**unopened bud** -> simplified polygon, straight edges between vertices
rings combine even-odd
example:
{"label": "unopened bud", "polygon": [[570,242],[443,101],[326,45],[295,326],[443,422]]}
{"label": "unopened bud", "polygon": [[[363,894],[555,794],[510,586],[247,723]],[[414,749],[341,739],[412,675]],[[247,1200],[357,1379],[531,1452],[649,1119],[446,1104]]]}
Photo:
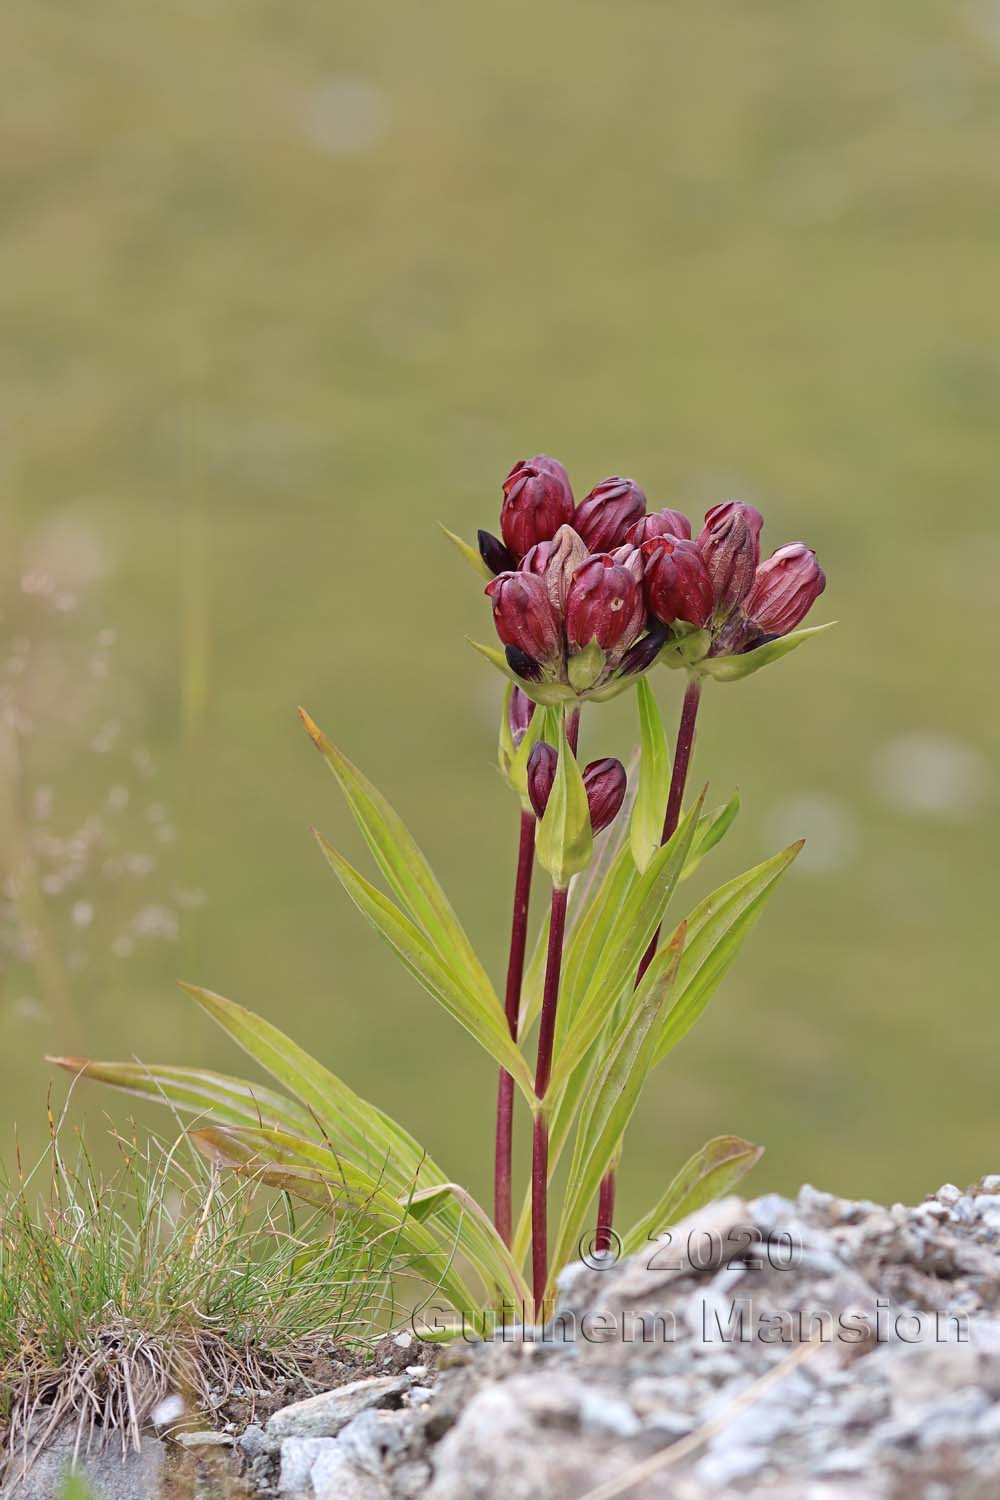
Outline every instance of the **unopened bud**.
{"label": "unopened bud", "polygon": [[509,698],[507,708],[508,723],[513,747],[517,748],[523,740],[535,711],[537,705],[516,685],[512,688]]}
{"label": "unopened bud", "polygon": [[707,511],[704,527],[697,540],[714,587],[716,609],[721,613],[728,613],[743,602],[751,589],[759,559],[759,537],[764,518],[754,506],[730,500]]}
{"label": "unopened bud", "polygon": [[[615,758],[605,758],[590,763],[583,772],[583,783],[586,792],[592,831],[596,835],[609,825],[620,811],[626,793],[627,777],[623,764]],[[555,779],[558,763],[558,753],[554,747],[541,740],[532,749],[528,762],[527,777],[528,795],[537,818],[541,819],[544,815]]]}
{"label": "unopened bud", "polygon": [[500,575],[486,586],[485,592],[492,600],[495,626],[500,639],[506,646],[516,648],[537,663],[548,663],[561,654],[561,645],[559,623],[542,580],[533,575],[519,572],[508,572]]}
{"label": "unopened bud", "polygon": [[673,536],[659,535],[644,543],[641,549],[645,562],[644,587],[647,606],[655,617],[668,625],[681,620],[702,629],[711,617],[715,603],[715,590],[702,553],[695,542]]}
{"label": "unopened bud", "polygon": [[582,649],[594,639],[606,653],[623,653],[632,645],[644,628],[646,613],[642,590],[633,567],[619,563],[606,553],[588,558],[575,572],[568,594],[565,619],[567,639],[571,649]]}
{"label": "unopened bud", "polygon": [[527,767],[527,787],[529,799],[536,816],[539,820],[543,817],[555,779],[558,760],[558,751],[552,745],[544,741],[538,741],[532,748]]}
{"label": "unopened bud", "polygon": [[511,552],[497,537],[481,528],[478,532],[478,544],[480,555],[489,570],[496,576],[502,572],[516,569],[517,561]]}
{"label": "unopened bud", "polygon": [[521,570],[543,578],[551,602],[560,617],[564,611],[571,581],[575,571],[588,557],[587,547],[571,525],[562,525],[552,539],[535,544],[522,560]]}
{"label": "unopened bud", "polygon": [[814,552],[802,543],[788,543],[778,549],[758,567],[752,587],[743,605],[746,616],[760,632],[769,635],[785,635],[797,627],[826,586],[826,578]]}
{"label": "unopened bud", "polygon": [[658,511],[649,513],[639,519],[627,534],[626,541],[637,547],[657,536],[667,535],[690,540],[692,534],[690,521],[686,515],[674,509],[665,508]]}
{"label": "unopened bud", "polygon": [[517,462],[503,483],[504,498],[501,510],[501,529],[504,543],[517,560],[521,559],[536,543],[552,538],[561,525],[573,522],[574,500],[568,477],[562,465],[546,455],[538,455],[531,459]]}
{"label": "unopened bud", "polygon": [[589,551],[596,553],[609,552],[624,542],[627,534],[644,513],[646,502],[645,493],[633,480],[616,476],[605,480],[591,491],[577,508],[573,522],[574,527],[583,539]]}

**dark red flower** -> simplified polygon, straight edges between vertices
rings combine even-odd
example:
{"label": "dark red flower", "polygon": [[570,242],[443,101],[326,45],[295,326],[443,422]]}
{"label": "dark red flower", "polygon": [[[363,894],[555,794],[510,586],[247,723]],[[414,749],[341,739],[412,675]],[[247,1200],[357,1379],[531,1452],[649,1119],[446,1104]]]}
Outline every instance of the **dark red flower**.
{"label": "dark red flower", "polygon": [[485,593],[491,598],[496,629],[501,641],[539,663],[547,663],[561,654],[560,626],[543,581],[534,575],[516,571],[501,574],[486,586]]}
{"label": "dark red flower", "polygon": [[527,774],[527,786],[529,799],[537,818],[541,819],[544,814],[554,781],[558,762],[558,752],[552,745],[544,741],[538,741],[532,748],[528,761]]}
{"label": "dark red flower", "polygon": [[699,545],[687,539],[660,534],[645,542],[640,550],[644,560],[644,588],[647,607],[656,618],[666,624],[683,621],[702,628],[710,621],[715,605],[715,590]]}
{"label": "dark red flower", "polygon": [[741,502],[727,501],[707,511],[704,527],[697,540],[714,586],[716,608],[721,613],[728,613],[744,601],[752,586],[759,559],[759,537],[764,519],[755,507]]}
{"label": "dark red flower", "polygon": [[690,521],[686,515],[674,509],[665,508],[658,511],[648,513],[637,521],[627,534],[626,541],[637,547],[657,536],[666,535],[689,540],[692,534]]}
{"label": "dark red flower", "polygon": [[608,653],[624,652],[632,645],[644,628],[646,615],[645,604],[634,566],[617,562],[606,553],[589,557],[576,571],[568,591],[565,618],[567,639],[571,649],[582,649],[594,640]]}
{"label": "dark red flower", "polygon": [[758,631],[768,635],[783,635],[793,630],[802,620],[826,585],[825,575],[817,560],[815,552],[802,543],[794,542],[780,547],[758,567],[751,589],[743,605],[744,613]]}
{"label": "dark red flower", "polygon": [[516,559],[520,559],[538,542],[552,538],[561,525],[573,522],[574,500],[566,470],[557,461],[545,455],[537,455],[531,459],[516,463],[503,483],[504,498],[501,510],[501,529],[504,542]]}
{"label": "dark red flower", "polygon": [[535,703],[515,685],[512,689],[508,705],[508,725],[515,750],[521,743],[533,717],[536,707]]}
{"label": "dark red flower", "polygon": [[645,512],[646,498],[644,492],[633,480],[614,476],[595,487],[576,509],[573,525],[591,553],[610,552],[625,541],[627,533]]}

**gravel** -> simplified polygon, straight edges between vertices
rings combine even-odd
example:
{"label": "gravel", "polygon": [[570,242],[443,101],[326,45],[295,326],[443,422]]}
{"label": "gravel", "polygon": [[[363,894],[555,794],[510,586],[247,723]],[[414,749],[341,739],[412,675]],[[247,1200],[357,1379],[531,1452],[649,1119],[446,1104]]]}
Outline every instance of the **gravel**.
{"label": "gravel", "polygon": [[566,1268],[554,1320],[545,1330],[507,1329],[490,1343],[453,1342],[437,1353],[405,1332],[391,1341],[389,1369],[284,1407],[237,1436],[229,1463],[250,1495],[293,1494],[335,1500],[578,1500],[622,1494],[633,1500],[702,1500],[747,1496],[784,1500],[985,1500],[1000,1494],[1000,1173],[964,1190],[950,1183],[915,1207],[848,1200],[805,1186],[794,1201],[772,1194],[749,1202],[733,1197],[702,1210],[639,1255],[599,1270],[580,1264]]}

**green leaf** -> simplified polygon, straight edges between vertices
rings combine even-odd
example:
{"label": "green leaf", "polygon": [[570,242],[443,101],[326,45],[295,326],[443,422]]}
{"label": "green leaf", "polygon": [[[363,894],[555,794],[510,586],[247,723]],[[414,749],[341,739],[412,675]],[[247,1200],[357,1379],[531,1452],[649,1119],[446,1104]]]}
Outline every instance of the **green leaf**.
{"label": "green leaf", "polygon": [[837,622],[830,622],[822,625],[806,628],[774,639],[747,652],[731,656],[707,657],[697,663],[697,670],[721,682],[735,681],[746,677],[795,650],[806,641],[830,629]]}
{"label": "green leaf", "polygon": [[496,1283],[508,1297],[523,1306],[530,1302],[531,1293],[508,1249],[500,1237],[488,1214],[466,1189],[455,1183],[446,1183],[416,1191],[407,1202],[410,1214],[422,1221],[440,1207],[443,1198],[450,1197],[456,1201],[463,1214],[464,1227],[472,1226],[478,1233],[474,1235],[462,1233],[462,1247],[468,1254],[470,1240],[478,1247],[475,1262],[482,1276]]}
{"label": "green leaf", "polygon": [[359,1097],[344,1082],[266,1020],[234,1002],[202,988],[182,984],[183,989],[244,1051],[300,1100],[314,1120],[316,1127],[334,1148],[380,1172],[386,1185],[398,1193],[419,1180],[426,1184],[445,1180],[445,1175],[407,1132],[380,1109]]}
{"label": "green leaf", "polygon": [[48,1061],[77,1076],[104,1083],[135,1096],[152,1098],[184,1110],[229,1124],[252,1126],[280,1126],[300,1135],[317,1137],[321,1133],[313,1116],[294,1101],[263,1086],[206,1070],[137,1063],[123,1063],[92,1061],[69,1057],[48,1057]]}
{"label": "green leaf", "polygon": [[424,856],[398,814],[360,771],[328,740],[303,709],[298,710],[306,729],[338,782],[353,815],[378,866],[399,903],[418,927],[425,933],[444,960],[465,977],[472,987],[489,995],[493,988],[470,942]]}
{"label": "green leaf", "polygon": [[473,547],[441,523],[437,523],[443,533],[455,547],[463,558],[481,578],[491,582],[494,575],[481,556],[477,548]]}
{"label": "green leaf", "polygon": [[568,1177],[556,1246],[552,1259],[552,1268],[561,1268],[573,1255],[585,1214],[617,1150],[654,1062],[660,1020],[676,981],[684,939],[683,923],[672,940],[654,959],[599,1068],[581,1116]]}
{"label": "green leaf", "polygon": [[561,1045],[558,1036],[548,1098],[555,1099],[591,1046],[624,990],[632,984],[637,966],[655,931],[660,925],[687,858],[704,799],[704,790],[693,809],[684,817],[670,841],[657,852],[646,872],[631,886],[618,918],[613,924],[583,998]]}
{"label": "green leaf", "polygon": [[338,1199],[344,1199],[367,1216],[379,1230],[390,1229],[411,1256],[411,1266],[429,1283],[440,1286],[458,1308],[475,1314],[479,1304],[451,1264],[451,1249],[442,1246],[418,1218],[409,1216],[407,1206],[388,1194],[378,1180],[346,1158],[327,1148],[281,1131],[229,1127],[212,1127],[188,1132],[191,1140],[207,1159],[282,1190],[290,1191],[315,1205],[335,1209]]}
{"label": "green leaf", "polygon": [[529,1101],[533,1096],[533,1081],[526,1061],[512,1041],[502,1009],[495,997],[485,996],[463,984],[441,960],[416,926],[381,892],[362,876],[316,831],[317,841],[347,893],[358,908],[395,951],[407,969],[436,1000],[516,1079]]}
{"label": "green leaf", "polygon": [[682,875],[683,880],[689,878],[696,870],[707,853],[719,843],[728,831],[740,810],[740,798],[737,792],[726,804],[710,811],[701,818],[692,843],[692,847]]}
{"label": "green leaf", "polygon": [[587,795],[579,765],[567,742],[565,716],[561,714],[559,723],[558,760],[555,778],[545,811],[537,829],[536,850],[539,861],[548,872],[557,888],[564,889],[573,875],[585,868],[592,854],[593,840]]}
{"label": "green leaf", "polygon": [[755,923],[778,881],[803,846],[799,841],[748,872],[720,887],[695,908],[688,920],[688,935],[674,1002],[661,1027],[657,1058],[662,1059],[691,1029],[732,963],[742,943]]}
{"label": "green leaf", "polygon": [[639,773],[639,785],[630,826],[631,854],[640,873],[644,873],[661,842],[671,771],[667,741],[660,713],[652,689],[644,677],[637,682],[636,695],[639,714],[641,754]]}
{"label": "green leaf", "polygon": [[684,1164],[653,1209],[633,1226],[623,1238],[622,1253],[629,1256],[673,1224],[722,1195],[755,1166],[765,1150],[737,1136],[727,1135],[711,1139]]}

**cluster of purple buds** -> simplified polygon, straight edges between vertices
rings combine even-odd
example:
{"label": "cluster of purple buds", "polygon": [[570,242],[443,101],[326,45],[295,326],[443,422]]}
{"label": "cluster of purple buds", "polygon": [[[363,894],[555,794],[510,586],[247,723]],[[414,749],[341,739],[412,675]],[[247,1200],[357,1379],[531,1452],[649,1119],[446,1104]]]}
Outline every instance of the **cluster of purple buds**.
{"label": "cluster of purple buds", "polygon": [[[608,757],[590,762],[583,771],[583,782],[587,797],[592,832],[596,835],[612,823],[623,805],[627,787],[626,771],[620,760]],[[558,762],[558,751],[546,741],[539,741],[532,749],[527,768],[528,795],[537,819],[543,817],[555,779]]]}
{"label": "cluster of purple buds", "polygon": [[633,480],[616,477],[603,481],[576,506],[565,469],[553,459],[541,455],[514,466],[504,483],[500,538],[479,532],[480,555],[495,576],[487,588],[509,669],[545,701],[613,695],[631,677],[646,670],[671,643],[700,632],[696,657],[740,654],[797,628],[826,583],[814,552],[800,543],[786,544],[761,563],[759,540],[764,518],[753,506],[731,500],[708,510],[701,533],[693,540],[690,520],[676,509],[647,512],[645,494]]}

